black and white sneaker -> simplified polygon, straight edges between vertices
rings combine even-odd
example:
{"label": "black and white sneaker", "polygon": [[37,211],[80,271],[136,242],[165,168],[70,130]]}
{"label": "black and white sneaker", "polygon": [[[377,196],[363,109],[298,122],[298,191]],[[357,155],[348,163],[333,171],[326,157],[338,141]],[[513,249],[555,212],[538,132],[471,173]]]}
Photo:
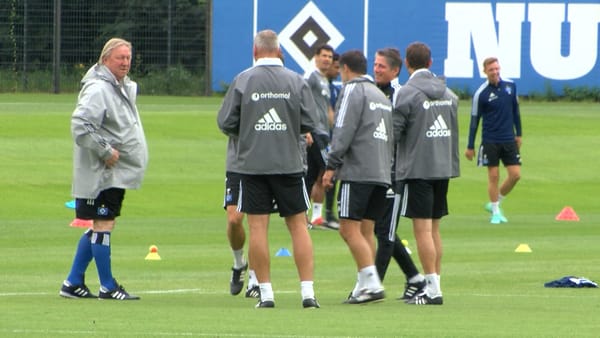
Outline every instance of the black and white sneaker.
{"label": "black and white sneaker", "polygon": [[320,306],[316,299],[317,298],[306,298],[308,299],[303,299],[302,304],[303,308],[320,308]]}
{"label": "black and white sneaker", "polygon": [[83,283],[80,285],[72,285],[69,281],[65,280],[62,285],[59,295],[66,298],[78,299],[81,298],[97,298],[97,296],[91,293],[87,286]]}
{"label": "black and white sneaker", "polygon": [[260,287],[257,285],[255,285],[251,288],[247,289],[245,296],[247,298],[260,298]]}
{"label": "black and white sneaker", "polygon": [[373,302],[382,301],[385,297],[385,293],[383,289],[375,290],[364,289],[360,291],[359,295],[350,297],[347,302],[349,304],[363,304]]}
{"label": "black and white sneaker", "polygon": [[244,278],[244,276],[248,266],[247,262],[244,266],[238,269],[234,268],[232,268],[232,276],[230,282],[230,291],[231,295],[238,295],[241,291],[243,289],[245,276]]}
{"label": "black and white sneaker", "polygon": [[423,281],[414,283],[406,283],[405,288],[403,295],[400,299],[405,301],[409,300],[413,298],[417,295],[423,292],[424,289],[426,285],[426,281],[424,279]]}
{"label": "black and white sneaker", "polygon": [[335,230],[339,230],[340,224],[339,226],[339,221],[335,218],[327,218],[327,220],[325,224],[324,222],[324,226],[330,229]]}
{"label": "black and white sneaker", "polygon": [[116,288],[112,290],[109,290],[101,285],[98,299],[102,299],[124,300],[138,300],[141,298],[138,296],[132,295],[127,292],[123,287],[123,286],[118,284],[115,279]]}
{"label": "black and white sneaker", "polygon": [[417,295],[413,298],[406,301],[407,304],[416,305],[441,305],[443,304],[443,300],[442,296],[433,297],[433,298],[429,297],[425,292],[421,292],[423,293]]}
{"label": "black and white sneaker", "polygon": [[264,301],[259,301],[256,305],[255,307],[258,308],[274,308],[275,306],[275,304],[273,300],[266,300]]}

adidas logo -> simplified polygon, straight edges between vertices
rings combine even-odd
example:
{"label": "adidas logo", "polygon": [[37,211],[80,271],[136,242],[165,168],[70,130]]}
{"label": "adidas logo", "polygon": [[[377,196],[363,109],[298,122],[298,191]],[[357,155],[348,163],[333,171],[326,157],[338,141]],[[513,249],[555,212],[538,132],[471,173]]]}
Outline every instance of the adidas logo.
{"label": "adidas logo", "polygon": [[495,93],[491,92],[488,98],[488,102],[490,102],[498,98],[496,94],[495,96]]}
{"label": "adidas logo", "polygon": [[382,118],[378,126],[374,132],[373,135],[374,138],[379,139],[380,139],[387,142],[388,140],[388,138],[384,121],[384,119]]}
{"label": "adidas logo", "polygon": [[429,129],[426,133],[426,136],[430,138],[441,137],[447,137],[451,136],[451,132],[448,128],[448,127],[441,115],[438,115],[437,119],[434,122],[434,123]]}
{"label": "adidas logo", "polygon": [[268,112],[263,115],[254,126],[255,130],[260,131],[286,131],[288,126],[284,123],[282,121],[274,108],[271,108]]}

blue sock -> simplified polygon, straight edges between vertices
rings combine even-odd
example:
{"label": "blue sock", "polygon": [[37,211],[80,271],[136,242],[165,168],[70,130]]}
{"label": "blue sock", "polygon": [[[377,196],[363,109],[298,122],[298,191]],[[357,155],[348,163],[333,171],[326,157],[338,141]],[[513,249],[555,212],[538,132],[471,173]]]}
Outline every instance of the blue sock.
{"label": "blue sock", "polygon": [[113,290],[117,287],[114,281],[111,269],[111,257],[110,236],[110,232],[92,232],[91,245],[93,256],[95,260],[101,286],[105,287],[109,290]]}
{"label": "blue sock", "polygon": [[82,236],[79,240],[71,270],[67,278],[68,281],[73,285],[80,285],[84,284],[84,275],[87,268],[93,257],[90,238],[92,233],[92,229],[88,229]]}

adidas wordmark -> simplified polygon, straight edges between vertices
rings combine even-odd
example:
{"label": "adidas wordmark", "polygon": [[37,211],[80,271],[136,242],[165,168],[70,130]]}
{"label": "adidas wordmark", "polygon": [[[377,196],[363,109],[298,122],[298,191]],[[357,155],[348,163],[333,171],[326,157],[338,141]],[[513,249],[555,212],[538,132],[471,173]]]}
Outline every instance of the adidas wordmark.
{"label": "adidas wordmark", "polygon": [[274,108],[272,108],[262,116],[255,125],[255,130],[260,131],[287,131],[287,126],[281,119]]}
{"label": "adidas wordmark", "polygon": [[374,138],[383,140],[387,142],[388,140],[388,138],[384,121],[384,119],[382,118],[378,126],[374,132],[373,135]]}
{"label": "adidas wordmark", "polygon": [[451,136],[451,131],[448,127],[443,118],[440,114],[437,118],[434,122],[434,123],[429,129],[426,133],[426,136],[430,138],[441,137],[447,137]]}

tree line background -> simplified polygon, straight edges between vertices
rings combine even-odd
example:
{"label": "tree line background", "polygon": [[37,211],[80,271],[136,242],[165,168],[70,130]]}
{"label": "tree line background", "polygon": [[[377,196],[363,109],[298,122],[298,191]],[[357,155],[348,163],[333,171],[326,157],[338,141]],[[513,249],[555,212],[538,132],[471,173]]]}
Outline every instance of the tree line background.
{"label": "tree line background", "polygon": [[122,37],[133,43],[133,56],[131,77],[140,84],[140,91],[149,94],[180,95],[193,95],[206,94],[210,90],[208,64],[210,0],[125,0],[117,1],[95,0],[2,0],[0,4],[0,92],[69,92],[78,90],[80,80],[90,66],[96,63],[104,43],[112,37]]}

